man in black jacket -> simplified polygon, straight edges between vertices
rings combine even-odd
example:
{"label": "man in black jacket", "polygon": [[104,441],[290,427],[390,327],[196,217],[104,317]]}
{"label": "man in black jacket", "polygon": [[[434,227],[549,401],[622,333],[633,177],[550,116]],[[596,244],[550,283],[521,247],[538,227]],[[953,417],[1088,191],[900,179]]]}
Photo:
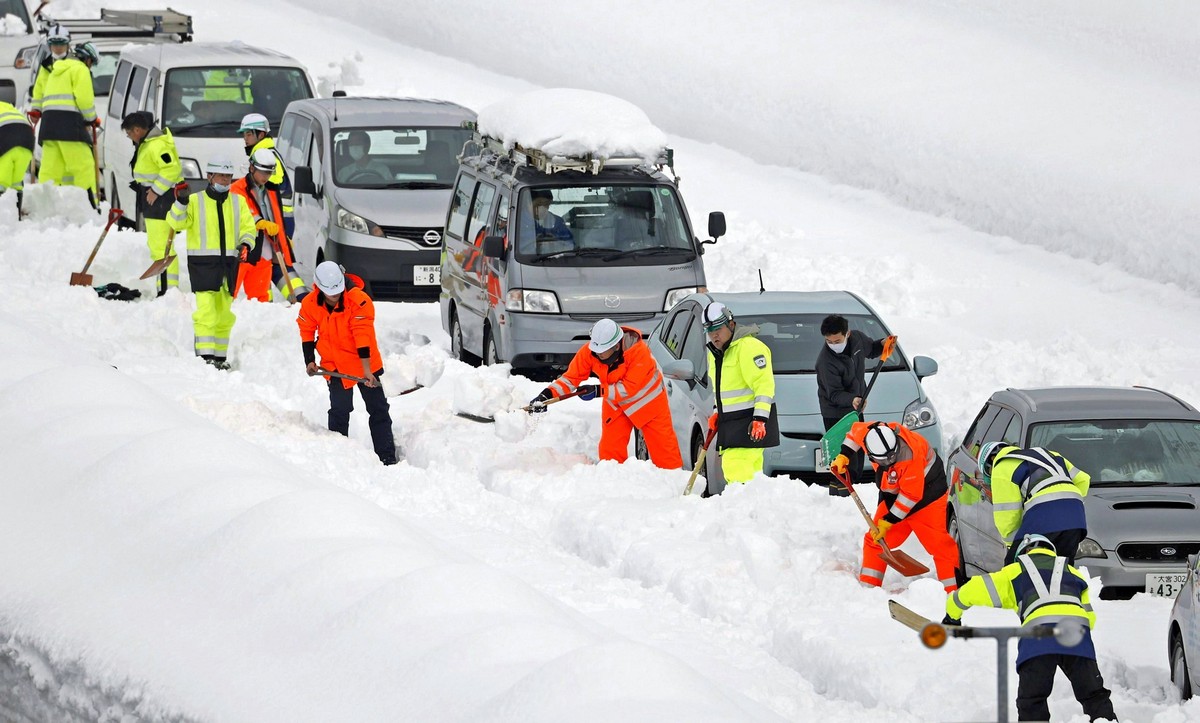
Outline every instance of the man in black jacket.
{"label": "man in black jacket", "polygon": [[[861,331],[849,329],[849,323],[843,316],[835,314],[826,317],[821,323],[821,333],[825,340],[816,360],[819,405],[826,432],[850,412],[858,412],[859,420],[863,420],[863,403],[866,392],[865,373],[865,359],[881,358],[880,364],[888,358],[896,342],[895,335],[874,341]],[[850,478],[856,482],[863,467],[861,450],[849,466]],[[830,487],[830,494],[849,495],[836,480]]]}

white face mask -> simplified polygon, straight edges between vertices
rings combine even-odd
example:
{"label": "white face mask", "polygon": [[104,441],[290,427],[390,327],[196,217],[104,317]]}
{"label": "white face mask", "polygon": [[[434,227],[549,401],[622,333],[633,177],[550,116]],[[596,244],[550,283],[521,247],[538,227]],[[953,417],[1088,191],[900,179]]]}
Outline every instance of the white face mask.
{"label": "white face mask", "polygon": [[52,48],[51,53],[56,60],[65,58],[67,55],[67,49],[63,49],[61,53],[57,52]]}
{"label": "white face mask", "polygon": [[230,185],[226,184],[221,184],[213,182],[210,182],[210,188],[215,192],[220,193],[224,193],[230,191]]}
{"label": "white face mask", "polygon": [[845,349],[847,345],[847,341],[845,341],[836,344],[827,342],[829,349],[835,353],[842,353]]}
{"label": "white face mask", "polygon": [[350,146],[349,149],[349,154],[352,159],[356,161],[362,159],[366,152],[364,147],[358,146]]}

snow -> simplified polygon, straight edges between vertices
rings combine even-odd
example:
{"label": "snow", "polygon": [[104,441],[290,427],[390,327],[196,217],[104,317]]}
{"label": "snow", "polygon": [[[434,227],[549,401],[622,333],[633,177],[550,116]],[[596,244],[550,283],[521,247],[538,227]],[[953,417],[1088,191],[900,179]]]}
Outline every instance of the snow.
{"label": "snow", "polygon": [[0,36],[9,36],[24,35],[28,33],[28,28],[24,21],[17,16],[10,13],[0,17]]}
{"label": "snow", "polygon": [[651,164],[659,157],[666,145],[666,137],[637,106],[616,97],[592,91],[565,89],[547,89],[527,92],[490,105],[478,113],[478,127],[481,134],[503,141],[506,149],[518,144],[526,148],[538,149],[552,156],[578,157],[592,154],[603,158],[638,157]]}
{"label": "snow", "polygon": [[[598,406],[572,398],[535,417],[514,411],[543,386],[498,368],[472,369],[450,358],[435,304],[379,304],[378,330],[390,393],[421,382],[426,388],[392,399],[393,428],[405,460],[387,469],[376,462],[362,409],[353,416],[349,440],[325,431],[326,390],[304,373],[292,308],[237,301],[229,374],[192,358],[191,297],[178,291],[134,303],[108,302],[66,280],[83,265],[103,226],[67,189],[29,188],[38,213],[18,226],[11,193],[0,198],[0,282],[7,308],[0,322],[0,460],[0,627],[5,706],[37,711],[34,719],[257,720],[904,720],[988,719],[995,715],[995,654],[991,642],[955,640],[934,653],[886,616],[888,598],[938,618],[945,598],[935,579],[888,576],[881,591],[856,583],[863,523],[852,503],[787,480],[759,478],[716,499],[682,498],[687,472],[595,462]],[[753,15],[716,5],[640,4],[629,23],[608,22],[633,7],[572,6],[573,24],[556,25],[557,6],[537,6],[538,21],[564,30],[518,44],[505,29],[530,14],[507,6],[410,2],[405,9],[345,0],[339,20],[275,0],[248,5],[217,0],[195,7],[197,31],[222,41],[250,27],[288,15],[289,31],[279,47],[353,93],[440,97],[479,109],[547,83],[615,94],[644,108],[669,134],[693,218],[724,209],[731,229],[704,257],[713,290],[756,290],[760,267],[769,289],[847,288],[864,295],[897,332],[907,353],[936,357],[941,371],[924,382],[952,443],[994,389],[1049,384],[1148,384],[1200,402],[1194,256],[1171,246],[1185,234],[1195,139],[1181,131],[1195,70],[1195,24],[1178,21],[1187,6],[1171,2],[1133,12],[1119,3],[847,4],[760,4]],[[1168,601],[1139,595],[1132,601],[1096,601],[1099,664],[1123,721],[1200,721],[1200,703],[1179,704],[1165,667]],[[144,234],[111,232],[89,272],[152,293],[150,283],[134,281],[147,264]],[[1050,701],[1055,720],[1084,720],[1063,678]],[[1122,116],[1092,115],[1095,98],[1122,92]],[[1014,624],[1011,613],[971,609],[967,623]],[[58,13],[98,14],[99,1],[65,0]],[[1074,138],[1108,142],[1107,154],[1072,152]],[[455,411],[497,416],[494,425],[463,420]],[[923,43],[890,44],[901,30]],[[973,120],[981,141],[963,140]]]}

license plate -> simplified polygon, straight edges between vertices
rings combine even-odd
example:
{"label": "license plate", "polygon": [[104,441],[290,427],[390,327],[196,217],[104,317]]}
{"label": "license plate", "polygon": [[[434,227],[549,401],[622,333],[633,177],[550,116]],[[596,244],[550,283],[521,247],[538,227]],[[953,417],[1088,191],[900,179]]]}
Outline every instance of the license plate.
{"label": "license plate", "polygon": [[822,473],[830,471],[824,459],[823,449],[819,446],[815,448],[814,468],[816,472],[820,472]]}
{"label": "license plate", "polygon": [[1187,573],[1146,573],[1145,592],[1157,596],[1176,598],[1187,578]]}
{"label": "license plate", "polygon": [[413,285],[436,285],[440,284],[440,265],[417,265],[413,267]]}

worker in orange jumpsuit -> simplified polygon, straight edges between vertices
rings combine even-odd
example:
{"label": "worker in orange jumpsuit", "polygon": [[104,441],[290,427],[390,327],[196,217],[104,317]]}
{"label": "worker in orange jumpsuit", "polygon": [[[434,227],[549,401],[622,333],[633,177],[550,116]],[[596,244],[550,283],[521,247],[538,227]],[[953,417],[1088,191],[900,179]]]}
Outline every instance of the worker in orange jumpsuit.
{"label": "worker in orange jumpsuit", "polygon": [[239,256],[242,262],[239,272],[239,280],[248,298],[264,302],[271,301],[271,285],[273,281],[287,295],[297,302],[302,301],[309,291],[294,268],[293,252],[283,224],[284,216],[279,187],[269,180],[275,166],[276,157],[270,149],[262,148],[251,154],[249,171],[245,177],[237,179],[231,186],[231,192],[243,196],[254,215],[258,233],[255,246],[241,248]]}
{"label": "worker in orange jumpsuit", "polygon": [[880,492],[878,506],[874,515],[877,533],[868,532],[864,537],[863,560],[859,578],[863,584],[881,587],[886,567],[879,540],[883,539],[891,549],[900,546],[912,532],[934,559],[937,575],[947,593],[957,589],[956,569],[959,563],[958,548],[946,528],[948,487],[943,462],[923,437],[898,423],[858,422],[852,426],[843,443],[840,454],[829,467],[837,474],[845,475],[856,452],[864,449],[875,470]]}
{"label": "worker in orange jumpsuit", "polygon": [[[610,319],[600,319],[592,328],[589,342],[576,353],[566,372],[531,401],[532,411],[542,411],[546,401],[582,390],[581,399],[592,399],[599,393],[603,393],[602,430],[599,446],[599,459],[623,462],[627,459],[630,434],[635,427],[641,432],[652,462],[661,469],[682,469],[682,459],[672,423],[663,375],[637,329],[621,327]],[[599,385],[583,385],[593,375],[599,379]]]}

